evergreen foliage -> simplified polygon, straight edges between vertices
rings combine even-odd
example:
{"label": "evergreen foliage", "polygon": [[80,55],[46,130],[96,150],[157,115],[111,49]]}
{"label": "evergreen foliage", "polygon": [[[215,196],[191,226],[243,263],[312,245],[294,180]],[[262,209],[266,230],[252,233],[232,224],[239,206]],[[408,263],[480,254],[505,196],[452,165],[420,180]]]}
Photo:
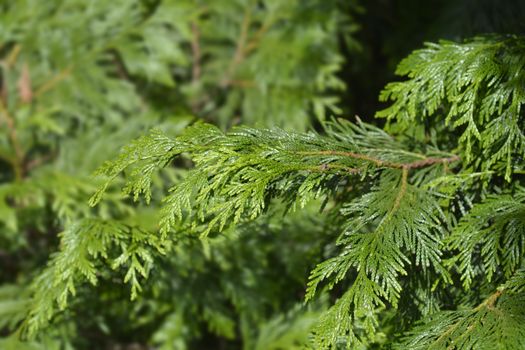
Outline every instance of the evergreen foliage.
{"label": "evergreen foliage", "polygon": [[[465,161],[475,161],[475,167],[487,170],[495,166],[505,167],[505,177],[509,180],[515,164],[514,159],[523,153],[525,140],[521,126],[523,122],[521,108],[525,100],[522,70],[525,66],[525,60],[523,56],[524,42],[522,37],[498,37],[494,38],[478,38],[465,43],[442,42],[438,44],[428,44],[426,49],[417,50],[399,64],[396,74],[409,76],[410,80],[388,84],[380,96],[382,100],[394,100],[392,106],[379,112],[377,116],[393,118],[404,126],[414,121],[433,117],[433,123],[444,122],[451,125],[453,129],[463,128],[459,141],[465,149]],[[477,147],[480,151],[473,152],[472,147]]]}
{"label": "evergreen foliage", "polygon": [[[334,118],[344,107],[336,94],[347,87],[338,74],[349,55],[357,54],[355,14],[361,10],[354,2],[314,0],[302,1],[245,0],[195,1],[0,1],[0,128],[0,256],[0,328],[2,349],[142,348],[177,349],[356,349],[379,348],[436,349],[525,349],[525,214],[524,161],[525,47],[523,35],[491,35],[426,44],[401,61],[396,72],[405,80],[388,83],[379,98],[390,105],[376,113],[387,122]],[[95,178],[88,175],[98,165]]]}

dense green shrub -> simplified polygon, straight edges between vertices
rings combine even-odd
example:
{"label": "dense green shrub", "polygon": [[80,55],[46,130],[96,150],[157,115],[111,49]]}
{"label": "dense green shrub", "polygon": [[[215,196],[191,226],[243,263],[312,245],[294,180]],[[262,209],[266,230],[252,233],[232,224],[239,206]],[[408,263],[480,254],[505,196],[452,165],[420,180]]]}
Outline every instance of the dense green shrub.
{"label": "dense green shrub", "polygon": [[[493,10],[488,1],[471,12],[484,20],[480,30],[512,32],[460,37],[477,31],[459,29],[450,37],[451,24],[441,33],[452,40],[425,44],[400,62],[396,71],[401,80],[387,84],[379,97],[384,104],[373,118],[336,118],[342,111],[355,110],[339,98],[362,87],[341,79],[375,63],[370,54],[378,43],[368,43],[356,31],[365,13],[377,11],[375,1],[362,7],[347,1],[222,0],[213,2],[182,0],[146,1],[141,0],[0,1],[0,131],[0,310],[1,348],[28,349],[96,348],[225,349],[379,348],[440,349],[525,349],[525,209],[524,168],[525,40],[520,22],[511,20],[524,6],[510,2],[492,17],[480,16]],[[445,14],[464,11],[465,2],[435,1]],[[392,48],[399,39],[394,33],[382,45],[392,61],[403,53]],[[421,27],[421,33],[436,33],[445,15]],[[407,11],[419,6],[406,2]],[[404,30],[416,25],[406,20]]]}

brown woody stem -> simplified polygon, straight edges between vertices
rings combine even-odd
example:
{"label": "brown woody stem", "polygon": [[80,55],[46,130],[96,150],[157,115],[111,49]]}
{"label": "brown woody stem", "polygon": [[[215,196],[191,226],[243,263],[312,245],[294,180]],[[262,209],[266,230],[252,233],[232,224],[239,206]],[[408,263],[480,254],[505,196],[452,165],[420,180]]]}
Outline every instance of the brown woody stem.
{"label": "brown woody stem", "polygon": [[419,168],[439,163],[445,164],[460,160],[460,157],[456,155],[448,157],[436,158],[428,158],[407,163],[400,163],[396,162],[386,161],[367,155],[353,152],[341,151],[336,151],[328,150],[326,151],[317,151],[299,152],[299,154],[306,155],[332,155],[346,157],[363,160],[374,164],[379,167],[382,167],[398,169],[407,169],[407,170]]}

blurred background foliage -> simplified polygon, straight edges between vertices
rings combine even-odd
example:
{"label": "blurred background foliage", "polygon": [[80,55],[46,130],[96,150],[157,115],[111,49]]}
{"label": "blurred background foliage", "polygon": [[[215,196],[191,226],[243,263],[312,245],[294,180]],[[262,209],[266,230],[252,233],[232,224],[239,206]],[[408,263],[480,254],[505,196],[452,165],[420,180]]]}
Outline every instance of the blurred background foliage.
{"label": "blurred background foliage", "polygon": [[[43,270],[71,223],[99,217],[155,230],[155,209],[120,198],[119,184],[110,189],[103,204],[91,209],[86,203],[99,184],[90,174],[105,160],[114,157],[121,147],[154,126],[174,134],[196,120],[206,120],[225,129],[238,124],[273,126],[302,131],[331,116],[360,117],[368,123],[382,106],[377,98],[385,83],[394,79],[394,69],[401,59],[428,40],[459,39],[485,33],[524,33],[524,1],[468,0],[369,0],[215,0],[0,0],[0,329],[2,349],[218,349],[296,349],[308,343],[308,333],[318,313],[328,307],[325,299],[306,307],[302,306],[308,272],[331,251],[339,217],[316,218],[315,206],[290,216],[274,215],[202,241],[183,232],[164,255],[156,256],[149,280],[132,303],[129,299],[131,287],[123,287],[124,271],[100,266],[97,287],[79,286],[69,308],[57,316],[51,326],[30,342],[19,343],[16,331],[31,307],[28,287]],[[154,179],[154,192],[165,191],[163,179],[182,178],[189,163],[167,169]]]}

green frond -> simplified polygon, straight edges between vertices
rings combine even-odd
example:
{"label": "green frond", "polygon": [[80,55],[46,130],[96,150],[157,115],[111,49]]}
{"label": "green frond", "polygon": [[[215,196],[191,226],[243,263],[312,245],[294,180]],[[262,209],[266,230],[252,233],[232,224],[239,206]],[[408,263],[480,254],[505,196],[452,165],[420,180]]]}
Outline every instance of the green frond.
{"label": "green frond", "polygon": [[[169,194],[162,202],[160,229],[164,237],[174,228],[185,222],[196,228],[204,224],[203,236],[244,220],[252,220],[268,210],[270,204],[278,200],[289,209],[302,208],[311,200],[332,198],[346,188],[355,187],[354,200],[343,207],[342,213],[348,217],[348,224],[338,243],[344,248],[341,254],[318,265],[312,273],[306,298],[311,300],[319,283],[327,278],[330,288],[346,277],[349,270],[358,270],[358,276],[345,295],[323,317],[315,336],[322,349],[346,334],[353,340],[363,338],[363,334],[355,335],[351,326],[356,319],[362,319],[366,334],[373,335],[378,322],[374,313],[376,309],[388,304],[396,308],[402,289],[399,278],[406,273],[406,265],[413,264],[425,270],[431,268],[446,281],[451,280],[441,262],[443,229],[447,221],[435,194],[416,185],[436,169],[458,160],[455,156],[430,148],[427,154],[417,153],[379,129],[359,121],[355,123],[341,121],[325,122],[325,135],[239,127],[225,133],[210,125],[198,123],[189,128],[179,137],[170,141],[163,135],[157,148],[155,139],[150,136],[136,141],[131,148],[124,149],[119,158],[101,169],[112,178],[129,167],[141,169],[152,164],[163,167],[180,155],[190,158],[195,165],[181,182],[172,187]],[[132,171],[123,192],[128,193],[130,188],[142,188]],[[365,195],[360,192],[361,183],[365,180],[380,182]],[[152,156],[143,159],[141,151]]]}
{"label": "green frond", "polygon": [[[352,285],[345,293],[329,310],[321,315],[316,326],[313,331],[315,348],[322,349],[327,349],[338,346],[338,344],[349,346],[356,348],[365,344],[367,339],[372,336],[375,331],[378,324],[378,316],[376,310],[385,306],[383,299],[383,289],[379,282],[369,278],[363,268],[358,274]],[[363,331],[356,334],[356,324],[362,323]]]}
{"label": "green frond", "polygon": [[[465,160],[474,164],[483,171],[496,169],[502,173],[509,182],[516,160],[525,151],[525,138],[522,131],[523,119],[522,106],[525,102],[525,92],[523,88],[525,81],[523,70],[525,66],[525,43],[521,37],[508,36],[506,37],[482,37],[460,43],[445,41],[427,44],[426,48],[415,51],[400,63],[396,72],[399,75],[408,77],[407,81],[389,83],[380,95],[382,101],[394,101],[391,106],[377,113],[377,116],[395,120],[406,127],[415,121],[421,121],[432,118],[433,123],[447,122],[460,135],[459,141],[464,147]],[[483,164],[475,157],[478,147],[484,158]]]}
{"label": "green frond", "polygon": [[[152,348],[182,350],[207,348],[268,350],[275,349],[525,349],[525,196],[524,181],[525,28],[516,24],[525,5],[488,1],[439,1],[430,7],[414,1],[401,5],[353,0],[112,0],[0,0],[0,349]],[[435,28],[437,37],[459,38],[457,42],[438,41],[413,52],[398,65],[399,81],[388,84],[379,97],[388,107],[376,114],[386,120],[373,121],[370,117],[379,106],[366,90],[377,87],[400,57]],[[468,32],[499,32],[469,39],[450,28],[469,27]],[[373,20],[358,37],[371,39],[358,44],[353,36],[361,20]],[[333,117],[358,111],[366,118],[349,121]],[[446,19],[451,12],[463,14],[461,27]],[[387,33],[393,22],[403,24],[399,33]]]}
{"label": "green frond", "polygon": [[525,347],[525,330],[523,326],[525,319],[525,294],[508,294],[504,292],[498,291],[477,307],[470,309],[462,309],[455,311],[444,311],[433,315],[427,320],[412,330],[402,344],[397,347],[399,349],[428,350],[455,349],[460,350],[465,349],[520,349]]}
{"label": "green frond", "polygon": [[22,329],[27,336],[32,337],[59,311],[66,308],[70,296],[76,294],[78,286],[86,282],[96,286],[99,279],[98,269],[101,263],[106,263],[114,269],[123,268],[127,271],[123,280],[131,285],[131,298],[134,299],[141,288],[139,279],[147,277],[153,263],[152,252],[164,253],[163,243],[155,236],[136,228],[126,226],[115,221],[106,221],[98,219],[84,219],[61,233],[61,250],[53,255],[47,267],[35,280],[31,288],[33,294],[29,303],[29,312]]}
{"label": "green frond", "polygon": [[123,193],[132,195],[135,201],[143,194],[148,204],[151,199],[151,189],[152,177],[156,171],[166,166],[173,157],[185,150],[184,145],[167,137],[159,129],[153,129],[148,136],[141,137],[123,148],[118,157],[113,161],[107,161],[97,170],[96,175],[106,175],[108,178],[96,193],[89,200],[90,205],[95,206],[102,198],[102,196],[111,182],[125,170],[129,171],[129,179],[123,189]]}
{"label": "green frond", "polygon": [[516,271],[507,281],[504,285],[504,289],[509,290],[513,293],[523,293],[525,290],[525,268],[522,267]]}
{"label": "green frond", "polygon": [[[525,246],[524,234],[525,230],[525,192],[520,188],[515,195],[493,195],[487,198],[482,202],[475,205],[460,221],[454,228],[451,235],[447,239],[447,247],[457,254],[448,263],[456,266],[460,275],[465,289],[470,287],[474,279],[483,276],[490,282],[495,275],[502,274],[507,278],[522,264],[522,257]],[[479,270],[480,264],[483,269]],[[481,263],[477,263],[479,258]]]}
{"label": "green frond", "polygon": [[447,281],[451,280],[441,261],[444,216],[438,203],[431,193],[409,184],[405,174],[392,174],[386,173],[379,184],[368,193],[347,204],[341,212],[349,218],[345,230],[337,242],[344,248],[341,254],[318,265],[311,274],[306,299],[312,298],[319,284],[325,280],[329,280],[329,287],[346,277],[349,270],[354,268],[357,272],[357,276],[346,293],[323,317],[316,335],[319,340],[320,348],[327,348],[328,343],[334,345],[339,336],[350,335],[350,343],[356,340],[351,326],[360,315],[367,315],[367,333],[373,334],[378,322],[374,315],[375,309],[389,304],[396,308],[402,291],[399,277],[406,274],[406,265],[413,264],[424,270],[431,268],[438,273]]}
{"label": "green frond", "polygon": [[[443,157],[436,158],[408,151],[399,143],[379,129],[361,122],[356,124],[340,121],[326,123],[326,136],[310,133],[297,133],[280,130],[258,129],[238,127],[226,134],[209,125],[198,123],[187,129],[183,135],[173,140],[156,133],[136,141],[122,152],[115,161],[108,163],[99,171],[113,178],[127,168],[134,167],[124,189],[125,194],[133,193],[135,197],[144,192],[149,200],[148,182],[154,168],[162,168],[180,154],[188,155],[196,165],[183,181],[172,187],[168,196],[164,199],[161,217],[161,233],[166,234],[177,221],[188,220],[206,221],[208,226],[203,235],[215,228],[221,229],[244,218],[254,219],[267,209],[268,203],[275,198],[283,200],[289,208],[302,207],[309,201],[317,198],[330,196],[352,181],[357,182],[366,177],[385,169],[417,168],[441,164],[458,160],[454,156],[444,157],[444,153],[436,150],[429,154]],[[97,202],[106,185],[92,198],[92,205]]]}
{"label": "green frond", "polygon": [[288,314],[280,316],[270,320],[262,325],[259,335],[253,345],[253,350],[277,350],[281,349],[302,350],[311,349],[310,333],[320,314],[318,310],[309,310],[305,308],[294,307]]}

